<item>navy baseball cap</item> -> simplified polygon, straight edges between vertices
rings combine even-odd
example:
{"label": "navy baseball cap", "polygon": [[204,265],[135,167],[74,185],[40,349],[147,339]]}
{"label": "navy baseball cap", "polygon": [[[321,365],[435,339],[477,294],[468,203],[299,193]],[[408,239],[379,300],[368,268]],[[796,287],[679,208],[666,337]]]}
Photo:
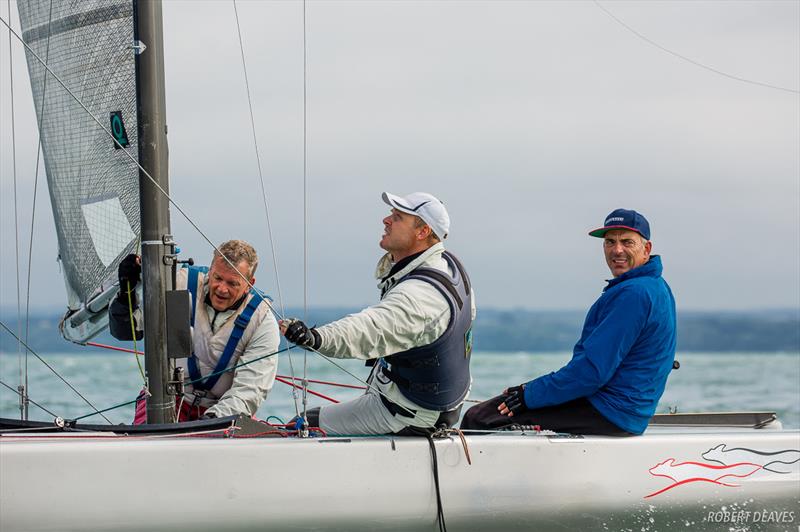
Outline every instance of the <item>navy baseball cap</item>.
{"label": "navy baseball cap", "polygon": [[646,218],[641,214],[633,210],[621,209],[616,209],[607,216],[604,222],[604,226],[589,232],[589,235],[594,237],[603,238],[607,231],[618,229],[627,230],[637,232],[647,240],[650,240],[650,227]]}

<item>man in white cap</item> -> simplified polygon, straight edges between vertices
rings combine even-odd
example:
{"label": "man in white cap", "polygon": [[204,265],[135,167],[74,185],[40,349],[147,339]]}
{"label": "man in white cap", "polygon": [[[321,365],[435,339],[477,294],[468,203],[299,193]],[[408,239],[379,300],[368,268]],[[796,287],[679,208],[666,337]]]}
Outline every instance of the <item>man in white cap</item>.
{"label": "man in white cap", "polygon": [[403,197],[383,192],[382,200],[391,207],[391,213],[383,220],[384,232],[379,245],[387,252],[377,264],[376,275],[381,295],[380,302],[361,311],[317,328],[309,328],[300,320],[282,320],[280,329],[290,342],[330,357],[364,359],[373,367],[367,392],[353,401],[316,408],[308,412],[308,425],[325,430],[328,434],[351,435],[376,434],[423,434],[443,425],[450,427],[456,423],[471,384],[469,365],[472,342],[472,325],[475,315],[474,298],[469,279],[459,260],[445,249],[442,241],[448,236],[450,223],[449,216],[442,202],[429,193],[417,192]]}

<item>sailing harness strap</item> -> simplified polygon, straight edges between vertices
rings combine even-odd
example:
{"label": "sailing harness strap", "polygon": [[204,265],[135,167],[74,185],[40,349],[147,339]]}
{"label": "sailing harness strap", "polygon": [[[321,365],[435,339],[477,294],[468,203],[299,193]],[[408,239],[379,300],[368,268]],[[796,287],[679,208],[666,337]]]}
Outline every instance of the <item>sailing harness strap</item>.
{"label": "sailing harness strap", "polygon": [[[194,351],[187,360],[187,365],[194,390],[210,391],[216,384],[218,380],[228,366],[239,343],[256,309],[263,302],[263,298],[256,290],[251,290],[252,297],[245,308],[236,318],[229,338],[214,370],[209,377],[203,378],[198,366],[197,358]],[[197,301],[197,293],[199,272],[208,273],[208,267],[193,267],[188,267],[188,279],[187,283],[192,299],[191,327],[194,327]]]}

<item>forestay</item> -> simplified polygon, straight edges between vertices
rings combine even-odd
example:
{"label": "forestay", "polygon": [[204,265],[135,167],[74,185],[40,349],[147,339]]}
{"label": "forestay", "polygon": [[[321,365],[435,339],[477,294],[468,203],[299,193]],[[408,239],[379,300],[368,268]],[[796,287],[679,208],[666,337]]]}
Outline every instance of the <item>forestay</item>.
{"label": "forestay", "polygon": [[[77,98],[88,108],[88,113],[46,69],[30,50],[26,50],[34,102],[39,122],[45,166],[59,243],[59,257],[66,284],[70,313],[89,306],[96,316],[84,311],[81,318],[67,318],[62,330],[69,339],[83,341],[98,333],[107,324],[104,309],[119,260],[135,250],[140,229],[138,171],[136,163],[138,159],[134,49],[133,7],[130,0],[78,0],[66,1],[32,0],[18,3],[24,41]],[[112,132],[119,145],[94,121],[89,112]],[[88,306],[105,288],[106,296]]]}

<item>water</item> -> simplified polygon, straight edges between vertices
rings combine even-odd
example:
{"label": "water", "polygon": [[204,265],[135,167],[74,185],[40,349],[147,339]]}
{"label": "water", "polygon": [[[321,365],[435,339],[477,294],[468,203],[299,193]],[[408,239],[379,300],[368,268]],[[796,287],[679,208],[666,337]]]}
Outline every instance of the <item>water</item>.
{"label": "water", "polygon": [[[800,428],[800,353],[778,354],[744,353],[708,354],[688,353],[677,355],[682,367],[672,373],[658,411],[663,412],[676,407],[679,412],[704,411],[776,411],[786,428]],[[43,354],[43,358],[100,410],[133,399],[143,384],[133,355],[87,348],[86,354]],[[475,352],[472,363],[473,381],[472,399],[486,399],[501,392],[503,388],[558,369],[569,359],[570,353],[505,353]],[[91,408],[37,360],[31,357],[29,361],[29,392],[32,399],[57,415],[70,419],[93,412]],[[285,421],[294,415],[295,409],[290,386],[277,382],[257,414],[261,420],[273,415]],[[309,378],[351,384],[360,383],[318,355],[312,353],[308,355]],[[16,354],[0,353],[0,381],[16,389],[19,378],[19,362]],[[17,395],[0,384],[0,417],[19,418]],[[356,390],[314,384],[311,389],[342,401],[362,393]],[[133,407],[129,405],[104,414],[114,423],[128,423],[132,419]],[[361,362],[335,360],[356,375],[365,378],[368,372]],[[31,404],[30,419],[49,420],[53,417]],[[303,371],[303,352],[292,354],[295,371]],[[287,356],[282,354],[278,373],[287,376],[290,372]],[[325,400],[309,395],[308,408],[325,404]],[[96,415],[84,421],[102,423],[103,419]]]}

